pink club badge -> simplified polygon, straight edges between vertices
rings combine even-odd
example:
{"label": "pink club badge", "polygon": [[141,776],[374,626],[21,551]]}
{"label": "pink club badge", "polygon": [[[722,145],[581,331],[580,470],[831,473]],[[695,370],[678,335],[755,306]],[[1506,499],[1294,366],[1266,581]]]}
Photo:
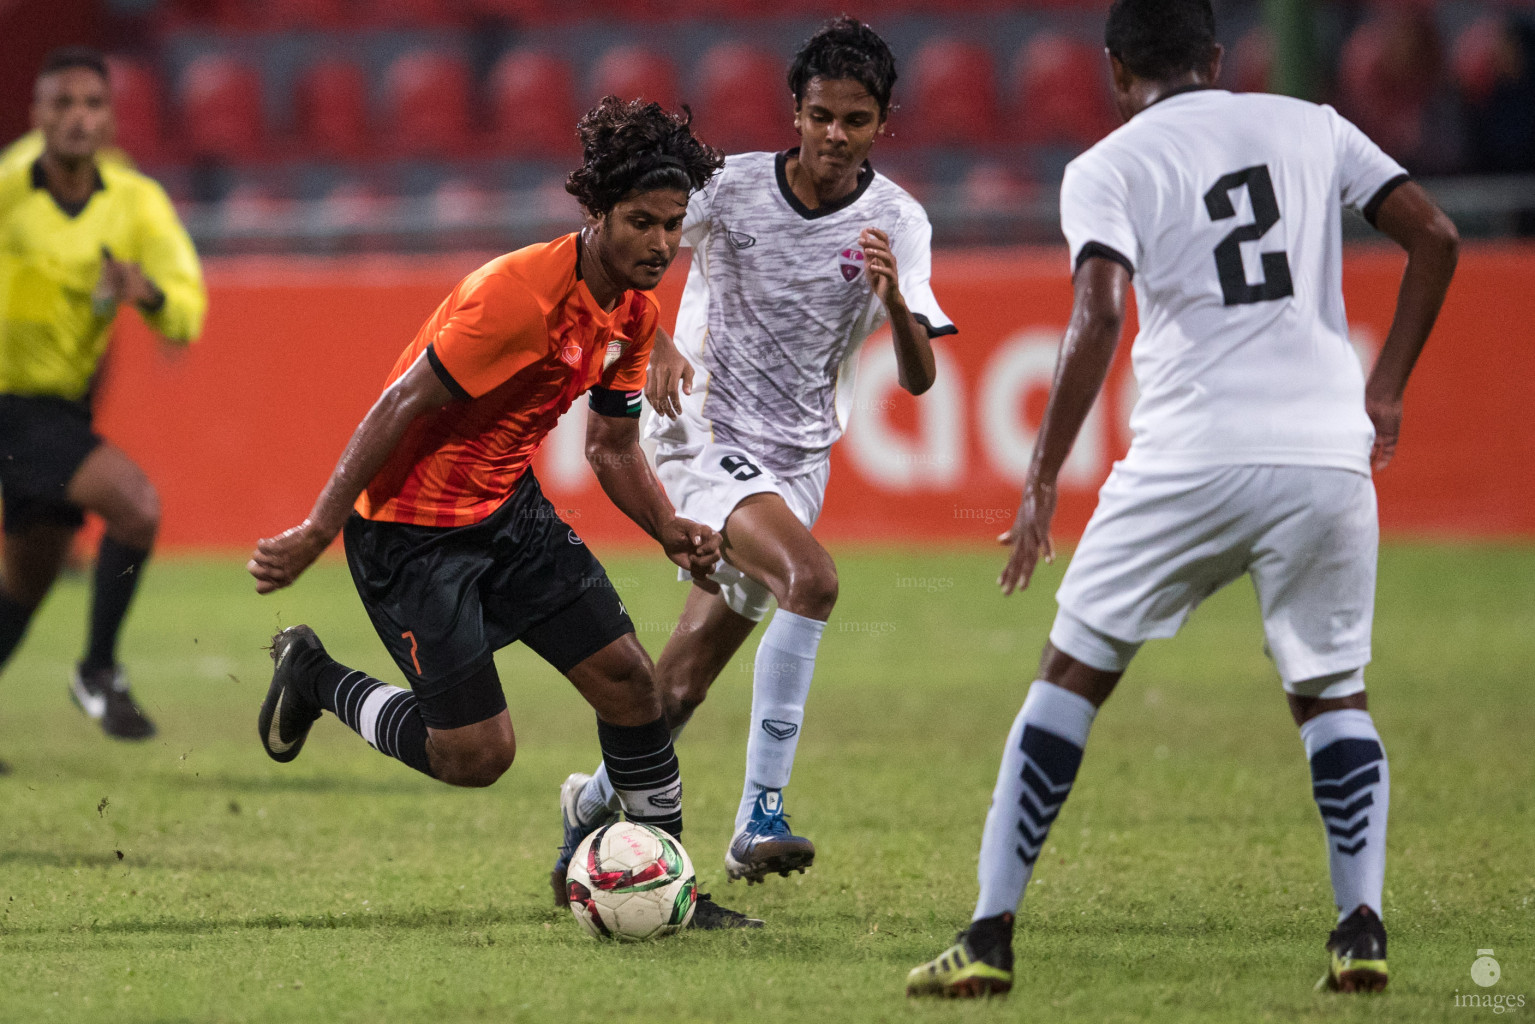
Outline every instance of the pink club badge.
{"label": "pink club badge", "polygon": [[865,255],[861,250],[854,248],[848,248],[841,251],[838,257],[838,263],[840,271],[846,282],[851,282],[858,278],[864,269],[865,261]]}

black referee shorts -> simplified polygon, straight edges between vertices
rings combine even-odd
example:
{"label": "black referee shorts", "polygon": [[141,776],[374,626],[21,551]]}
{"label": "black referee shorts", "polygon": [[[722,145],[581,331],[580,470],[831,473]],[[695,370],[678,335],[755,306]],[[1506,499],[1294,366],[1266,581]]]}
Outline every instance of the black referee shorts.
{"label": "black referee shorts", "polygon": [[68,484],[87,457],[102,441],[93,431],[90,410],[84,403],[53,396],[0,395],[0,509],[5,534],[16,534],[41,523],[77,529],[84,524],[83,511],[64,497]]}
{"label": "black referee shorts", "polygon": [[356,588],[383,643],[409,681],[427,726],[440,729],[461,727],[491,718],[507,706],[495,672],[486,672],[494,651],[519,639],[563,674],[634,628],[604,570],[575,531],[559,518],[530,469],[520,478],[511,496],[485,520],[467,526],[440,528],[368,520],[354,513],[344,528],[345,550]]}

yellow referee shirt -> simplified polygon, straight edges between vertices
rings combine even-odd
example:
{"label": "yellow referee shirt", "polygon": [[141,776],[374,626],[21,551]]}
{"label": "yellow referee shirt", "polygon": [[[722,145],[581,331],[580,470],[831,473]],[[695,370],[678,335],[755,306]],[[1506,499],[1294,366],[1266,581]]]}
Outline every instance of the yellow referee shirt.
{"label": "yellow referee shirt", "polygon": [[[41,130],[34,129],[17,138],[0,153],[0,175],[9,170],[15,163],[29,164],[43,155],[45,144]],[[132,169],[138,169],[130,156],[123,150],[113,145],[106,145],[96,152],[96,161],[100,164],[113,164]]]}
{"label": "yellow referee shirt", "polygon": [[100,161],[96,191],[75,217],[63,211],[48,191],[37,163],[13,164],[0,169],[0,393],[56,396],[74,400],[84,397],[105,347],[116,310],[97,315],[91,296],[101,278],[103,246],[118,260],[137,263],[166,297],[161,308],[143,315],[146,322],[171,342],[191,343],[200,333],[208,301],[195,251],[165,192],[150,178],[112,162]]}

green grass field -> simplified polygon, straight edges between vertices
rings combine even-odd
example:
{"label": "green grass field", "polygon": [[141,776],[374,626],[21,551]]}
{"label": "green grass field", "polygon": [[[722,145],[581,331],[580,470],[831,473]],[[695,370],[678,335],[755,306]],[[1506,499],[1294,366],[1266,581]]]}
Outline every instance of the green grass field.
{"label": "green grass field", "polygon": [[[0,1021],[151,1021],[1076,1021],[1459,1020],[1494,1014],[1455,1006],[1478,948],[1494,948],[1504,978],[1486,994],[1527,995],[1515,1018],[1535,1014],[1535,547],[1412,545],[1383,552],[1371,691],[1393,778],[1386,907],[1393,983],[1382,997],[1314,994],[1332,912],[1321,832],[1300,743],[1265,656],[1251,588],[1241,583],[1206,604],[1177,640],[1150,644],[1098,719],[1078,783],[1045,848],[1019,922],[1017,987],[1009,998],[984,1004],[909,1003],[901,994],[905,970],[945,947],[974,904],[976,849],[1002,740],[1021,700],[1050,620],[1060,563],[1021,598],[1002,601],[991,584],[1002,558],[990,552],[840,555],[843,598],[825,638],[788,808],[821,852],[810,873],[752,888],[724,885],[722,859],[742,776],[752,646],[726,671],[681,744],[688,844],[705,890],[769,921],[760,933],[693,934],[635,947],[595,943],[551,903],[545,879],[559,835],[557,787],[566,773],[598,760],[592,713],[563,680],[519,646],[499,658],[520,743],[516,766],[491,790],[452,791],[376,754],[332,718],[321,722],[298,762],[270,763],[255,738],[255,713],[270,674],[264,646],[276,626],[311,621],[337,658],[397,681],[338,561],[325,562],[288,593],[257,599],[238,559],[165,561],[151,567],[125,641],[125,660],[161,735],[142,747],[111,743],[67,701],[65,679],[84,632],[85,582],[61,583],[3,678],[0,751],[13,773],[0,779]],[[649,556],[609,564],[651,653],[658,652],[684,595],[664,562]]]}

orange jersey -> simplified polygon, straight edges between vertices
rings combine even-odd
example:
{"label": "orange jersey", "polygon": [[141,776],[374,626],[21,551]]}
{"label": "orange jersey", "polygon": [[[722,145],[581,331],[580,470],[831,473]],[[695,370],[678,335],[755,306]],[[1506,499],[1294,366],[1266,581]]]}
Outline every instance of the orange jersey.
{"label": "orange jersey", "polygon": [[412,422],[388,460],[359,497],[355,510],[367,519],[440,527],[468,525],[486,518],[507,499],[551,428],[577,397],[594,386],[636,394],[643,389],[659,311],[653,295],[627,291],[612,312],[602,311],[578,273],[579,237],[575,234],[499,256],[462,280],[428,320],[394,365],[388,383],[397,380],[424,352],[457,400]]}

